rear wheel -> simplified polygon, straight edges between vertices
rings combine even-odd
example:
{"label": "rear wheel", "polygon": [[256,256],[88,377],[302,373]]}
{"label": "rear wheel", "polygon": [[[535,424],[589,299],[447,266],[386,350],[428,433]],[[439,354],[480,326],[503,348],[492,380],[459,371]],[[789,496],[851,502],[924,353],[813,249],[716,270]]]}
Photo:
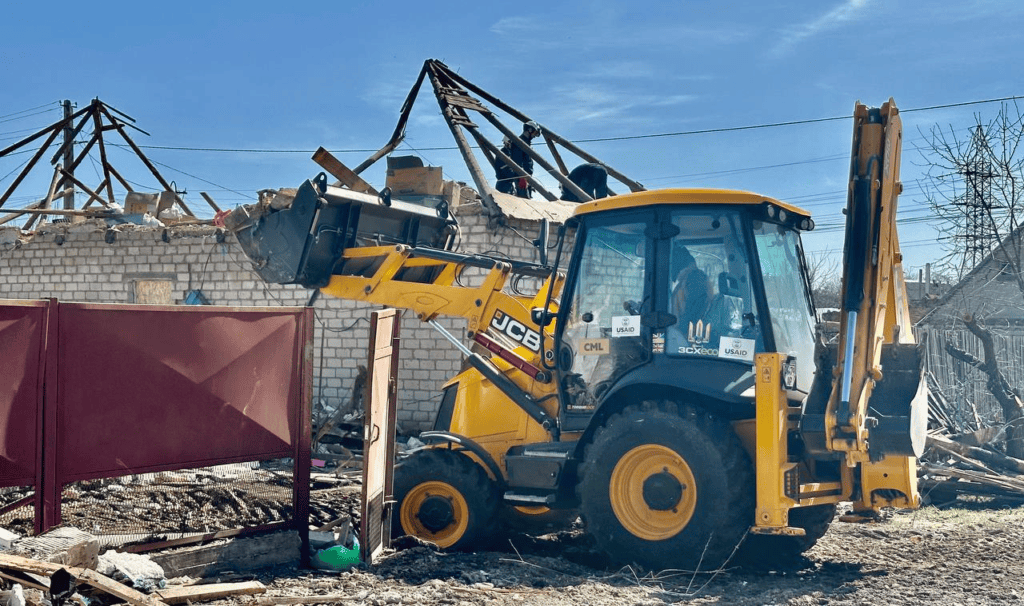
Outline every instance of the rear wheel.
{"label": "rear wheel", "polygon": [[751,464],[737,437],[726,422],[668,403],[629,407],[609,419],[586,449],[578,487],[581,513],[588,532],[613,559],[624,563],[635,562],[650,568],[712,569],[722,565],[730,556],[747,531],[753,514],[755,486]]}
{"label": "rear wheel", "polygon": [[482,467],[467,456],[459,452],[441,449],[427,449],[413,454],[396,466],[394,489],[396,502],[392,536],[410,535],[433,543],[444,549],[460,550],[475,547],[488,536],[497,510],[497,489]]}

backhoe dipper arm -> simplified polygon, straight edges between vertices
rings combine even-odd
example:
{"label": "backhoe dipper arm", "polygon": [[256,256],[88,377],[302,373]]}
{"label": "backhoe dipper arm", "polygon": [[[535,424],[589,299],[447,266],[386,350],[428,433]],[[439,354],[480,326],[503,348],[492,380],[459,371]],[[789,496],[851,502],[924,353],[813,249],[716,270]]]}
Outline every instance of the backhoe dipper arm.
{"label": "backhoe dipper arm", "polygon": [[891,99],[879,108],[870,108],[858,103],[855,109],[852,159],[848,198],[843,282],[841,297],[841,331],[833,387],[825,417],[829,450],[847,452],[847,461],[849,465],[868,460],[870,428],[877,420],[870,418],[868,409],[873,390],[883,376],[883,344],[910,344],[914,342],[906,306],[900,251],[896,229],[897,198],[902,189],[899,179],[902,126],[895,102]]}

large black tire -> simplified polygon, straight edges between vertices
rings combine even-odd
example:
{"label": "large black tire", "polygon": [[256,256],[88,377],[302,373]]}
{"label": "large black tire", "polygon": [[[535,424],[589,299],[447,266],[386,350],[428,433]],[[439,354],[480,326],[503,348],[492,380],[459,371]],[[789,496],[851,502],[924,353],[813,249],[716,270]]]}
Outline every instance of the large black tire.
{"label": "large black tire", "polygon": [[496,486],[481,466],[460,452],[443,449],[428,449],[413,453],[395,467],[394,493],[396,502],[392,516],[392,537],[411,535],[447,550],[467,550],[476,547],[492,535],[497,508],[498,498]]}
{"label": "large black tire", "polygon": [[631,406],[608,419],[587,447],[577,489],[583,521],[588,532],[613,560],[622,563],[636,563],[651,569],[709,570],[720,567],[731,557],[752,522],[755,499],[755,484],[751,462],[728,422],[667,402]]}
{"label": "large black tire", "polygon": [[835,503],[790,509],[789,514],[789,526],[803,528],[807,534],[800,536],[749,535],[741,548],[741,561],[745,564],[759,565],[769,562],[780,564],[797,558],[813,547],[826,532],[834,519],[837,507]]}
{"label": "large black tire", "polygon": [[503,525],[508,532],[526,534],[535,536],[570,529],[575,521],[579,518],[579,512],[574,509],[551,509],[541,506],[536,507],[504,505],[501,509],[501,518]]}

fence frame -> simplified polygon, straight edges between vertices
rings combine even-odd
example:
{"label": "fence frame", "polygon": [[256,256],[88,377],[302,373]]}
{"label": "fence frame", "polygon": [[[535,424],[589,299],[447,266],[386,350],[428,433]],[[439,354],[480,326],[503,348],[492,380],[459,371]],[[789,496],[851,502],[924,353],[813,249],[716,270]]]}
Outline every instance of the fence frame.
{"label": "fence frame", "polygon": [[[0,478],[0,486],[20,486],[30,479],[35,494],[5,507],[3,512],[34,503],[34,531],[38,535],[61,523],[61,494],[67,482],[201,466],[289,457],[293,459],[291,520],[213,534],[227,536],[266,529],[291,526],[298,530],[304,546],[308,540],[310,443],[311,439],[310,401],[312,396],[313,308],[282,308],[200,307],[63,303],[51,298],[46,301],[0,300],[0,308],[45,308],[37,337],[41,340],[36,382],[34,426],[8,427],[8,431],[32,431],[35,438],[34,478]],[[206,357],[236,360],[230,356],[244,357],[260,345],[276,354],[278,350],[269,346],[290,340],[286,355],[271,355],[259,368],[270,369],[279,382],[266,388],[267,394],[285,394],[282,402],[265,394],[243,393],[235,385],[245,383],[237,376],[223,380],[218,386],[224,399],[231,402],[235,396],[247,406],[229,411],[246,429],[264,433],[263,448],[252,449],[244,439],[230,456],[157,458],[142,466],[118,465],[84,473],[69,473],[62,426],[75,424],[62,416],[68,407],[68,395],[77,388],[88,389],[89,385],[66,384],[67,375],[74,375],[68,335],[74,335],[76,314],[120,315],[136,323],[142,316],[168,319],[174,327],[193,325],[194,330],[205,336],[215,328],[205,343],[209,356],[198,355],[180,363],[207,364]],[[231,348],[228,334],[221,325],[238,326],[255,326],[247,336],[263,337],[250,349]],[[116,327],[104,327],[108,334],[123,336],[127,348],[134,344],[159,350],[160,344],[148,335],[119,334]],[[163,405],[162,394],[152,393],[152,400],[104,403],[137,413],[139,407]],[[253,401],[261,412],[276,420],[277,435],[247,413]],[[24,410],[14,410],[17,401],[0,402],[0,411],[10,418],[25,418]],[[115,382],[119,377],[114,364],[110,376],[90,376],[84,383],[103,385],[105,381]],[[159,362],[176,361],[169,355],[187,350],[181,342],[169,343],[167,360],[158,355]],[[201,536],[178,540],[173,543],[192,542],[205,539]],[[29,352],[8,351],[10,357]],[[272,324],[277,329],[260,333]],[[215,399],[211,386],[210,399]]]}

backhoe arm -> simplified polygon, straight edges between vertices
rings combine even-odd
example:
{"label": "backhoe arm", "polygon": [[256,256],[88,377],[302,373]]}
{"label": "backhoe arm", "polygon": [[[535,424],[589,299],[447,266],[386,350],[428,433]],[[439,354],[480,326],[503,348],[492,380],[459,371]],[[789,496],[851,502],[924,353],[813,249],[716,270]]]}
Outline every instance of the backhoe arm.
{"label": "backhoe arm", "polygon": [[[832,388],[825,415],[826,446],[830,451],[843,454],[848,468],[862,463],[864,505],[870,502],[872,491],[892,487],[908,502],[916,500],[916,476],[913,457],[922,454],[926,421],[926,392],[920,379],[922,358],[911,331],[896,224],[897,199],[903,187],[899,180],[902,123],[892,98],[878,109],[856,104],[848,203],[841,303],[841,330]],[[901,477],[898,483],[878,478]],[[870,474],[883,468],[876,479]]]}

